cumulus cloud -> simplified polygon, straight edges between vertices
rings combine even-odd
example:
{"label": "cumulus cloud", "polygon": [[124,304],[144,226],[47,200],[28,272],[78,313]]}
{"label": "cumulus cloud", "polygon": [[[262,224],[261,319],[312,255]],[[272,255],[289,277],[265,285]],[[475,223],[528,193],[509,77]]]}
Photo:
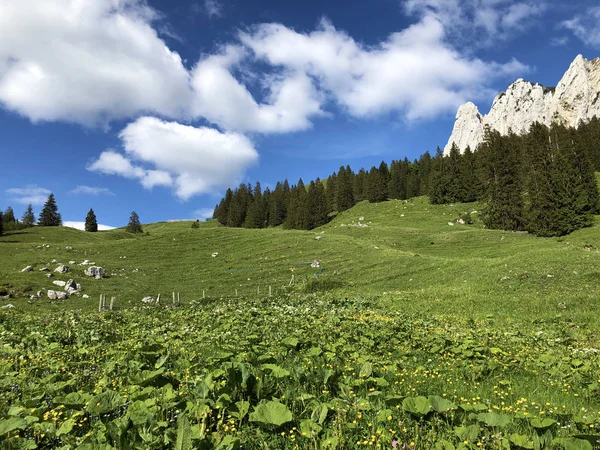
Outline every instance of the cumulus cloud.
{"label": "cumulus cloud", "polygon": [[122,130],[119,136],[122,142],[124,154],[111,150],[104,151],[98,159],[88,166],[88,170],[139,180],[144,187],[149,188],[157,186],[172,186],[177,197],[182,200],[187,200],[193,196],[210,192],[237,182],[247,168],[257,162],[258,155],[250,140],[244,136],[236,133],[223,133],[210,128],[188,126],[151,117],[142,117]]}
{"label": "cumulus cloud", "polygon": [[572,31],[574,35],[590,47],[595,48],[600,48],[600,7],[592,7],[587,10],[585,14],[578,15],[569,20],[562,22],[563,27]]}
{"label": "cumulus cloud", "polygon": [[69,192],[73,194],[95,195],[93,196],[105,195],[109,195],[114,196],[115,194],[107,188],[95,187],[88,186],[84,185],[79,185],[74,189]]}
{"label": "cumulus cloud", "polygon": [[446,111],[452,111],[466,100],[480,97],[491,79],[498,76],[512,75],[527,72],[527,67],[515,60],[503,64],[465,57],[445,42],[443,23],[431,16],[426,16],[420,21],[401,32],[394,33],[378,46],[365,47],[343,32],[336,30],[330,22],[323,20],[318,29],[310,33],[299,33],[281,24],[263,24],[241,34],[241,40],[257,57],[271,65],[304,74],[313,80],[335,101],[355,117],[369,117],[400,110],[408,120],[430,118]]}
{"label": "cumulus cloud", "polygon": [[6,190],[6,193],[11,200],[21,204],[43,205],[47,200],[52,191],[35,185],[28,185],[23,188],[11,188]]}
{"label": "cumulus cloud", "polygon": [[443,24],[447,36],[450,40],[462,43],[468,42],[472,45],[492,45],[499,39],[508,39],[532,26],[547,9],[547,2],[529,0],[523,1],[501,0],[406,0],[402,4],[404,10],[407,14],[422,17],[433,17]]}
{"label": "cumulus cloud", "polygon": [[178,54],[170,50],[158,36],[152,24],[161,17],[142,0],[58,0],[54,1],[0,1],[0,104],[36,122],[41,121],[65,121],[91,125],[104,125],[114,119],[131,117],[143,112],[154,112],[176,118],[186,114],[190,97],[189,76]]}
{"label": "cumulus cloud", "polygon": [[195,115],[203,117],[227,130],[258,132],[286,132],[305,129],[311,126],[309,117],[322,114],[320,96],[313,84],[304,72],[288,70],[281,74],[264,78],[264,84],[267,92],[265,96],[266,103],[259,105],[248,90],[233,74],[234,69],[250,56],[241,46],[228,45],[218,54],[208,56],[198,62],[192,73],[192,85],[197,98],[193,110]]}
{"label": "cumulus cloud", "polygon": [[[74,228],[80,230],[85,230],[85,222],[71,221],[63,221],[63,226],[66,227]],[[98,230],[101,231],[105,231],[114,229],[116,228],[108,225],[98,224]]]}

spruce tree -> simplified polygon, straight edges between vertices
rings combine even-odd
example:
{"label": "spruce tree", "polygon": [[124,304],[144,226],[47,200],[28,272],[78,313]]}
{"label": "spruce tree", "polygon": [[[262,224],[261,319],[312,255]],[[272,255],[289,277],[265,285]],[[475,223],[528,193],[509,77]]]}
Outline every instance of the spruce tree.
{"label": "spruce tree", "polygon": [[364,169],[362,167],[354,177],[354,183],[353,189],[355,204],[359,202],[367,199],[366,189],[366,185],[367,175]]}
{"label": "spruce tree", "polygon": [[278,182],[275,188],[271,194],[268,209],[269,216],[268,220],[269,226],[278,226],[285,222],[286,216],[286,200],[284,196],[284,189],[282,183]]}
{"label": "spruce tree", "polygon": [[16,223],[16,219],[14,213],[14,212],[11,206],[8,206],[3,215],[3,221],[6,227]]}
{"label": "spruce tree", "polygon": [[90,209],[86,217],[85,222],[85,231],[90,232],[97,232],[98,228],[97,219],[93,209]]}
{"label": "spruce tree", "polygon": [[327,178],[326,187],[326,194],[327,198],[328,212],[331,213],[338,211],[336,202],[337,182],[337,175],[338,174],[334,173]]}
{"label": "spruce tree", "polygon": [[428,194],[430,203],[435,204],[442,204],[447,202],[448,194],[448,178],[446,172],[446,159],[438,146],[436,157],[432,160],[431,169],[431,173],[429,179],[429,190]]}
{"label": "spruce tree", "polygon": [[312,229],[323,225],[327,223],[328,219],[327,199],[326,198],[324,185],[318,177],[317,180],[310,183],[308,190],[308,199],[307,197],[309,216],[309,228]]}
{"label": "spruce tree", "polygon": [[418,195],[426,195],[429,193],[430,183],[430,176],[432,168],[432,160],[431,156],[429,152],[425,152],[418,160],[419,170],[419,186],[420,190]]}
{"label": "spruce tree", "polygon": [[373,166],[369,172],[367,183],[367,194],[369,203],[381,202],[387,200],[387,188],[384,176],[381,173],[377,168]]}
{"label": "spruce tree", "polygon": [[420,168],[419,164],[416,160],[414,163],[409,163],[408,170],[406,185],[406,198],[409,199],[420,195],[421,183]]}
{"label": "spruce tree", "polygon": [[38,226],[62,226],[62,221],[60,213],[58,213],[58,209],[54,195],[51,193],[48,198],[41,211],[38,218]]}
{"label": "spruce tree", "polygon": [[477,199],[479,191],[479,181],[476,174],[476,162],[474,153],[471,151],[470,147],[467,147],[461,157],[459,171],[460,196],[457,201],[468,203],[469,202],[473,202]]}
{"label": "spruce tree", "polygon": [[524,225],[524,206],[522,194],[523,190],[521,174],[520,148],[514,144],[514,138],[501,136],[499,132],[486,129],[485,134],[485,140],[478,151],[485,151],[486,186],[485,199],[486,204],[482,212],[482,218],[485,225],[489,228],[513,231],[522,230]]}
{"label": "spruce tree", "polygon": [[335,202],[337,211],[340,212],[344,211],[354,206],[354,192],[353,179],[354,175],[349,166],[345,167],[341,166],[338,173],[335,185]]}
{"label": "spruce tree", "polygon": [[34,226],[35,222],[35,216],[33,211],[32,204],[29,204],[24,214],[23,213],[22,222],[23,226],[27,228],[32,227]]}
{"label": "spruce tree", "polygon": [[2,235],[4,231],[3,220],[3,215],[1,211],[0,212],[0,235]]}
{"label": "spruce tree", "polygon": [[143,231],[138,214],[134,211],[133,210],[130,217],[129,222],[126,228],[126,231],[132,233],[142,233]]}
{"label": "spruce tree", "polygon": [[263,228],[266,224],[266,206],[263,198],[261,186],[259,182],[257,182],[252,194],[252,199],[248,207],[244,225],[247,228]]}

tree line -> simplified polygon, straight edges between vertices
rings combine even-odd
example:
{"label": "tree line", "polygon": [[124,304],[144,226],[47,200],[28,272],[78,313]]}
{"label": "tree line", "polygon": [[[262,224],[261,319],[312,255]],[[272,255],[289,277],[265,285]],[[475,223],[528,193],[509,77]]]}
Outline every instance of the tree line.
{"label": "tree line", "polygon": [[[59,212],[55,197],[52,192],[48,197],[39,215],[37,224],[32,204],[29,204],[20,221],[16,218],[12,207],[8,206],[4,212],[0,212],[0,235],[7,231],[14,231],[29,228],[35,226],[62,226],[62,218]],[[84,230],[88,232],[98,232],[98,227],[97,218],[93,209],[91,207],[85,219]],[[142,233],[143,231],[138,214],[134,210],[130,216],[126,231],[132,233]]]}
{"label": "tree line", "polygon": [[228,227],[262,228],[282,225],[286,228],[308,230],[325,224],[337,213],[347,210],[360,201],[381,202],[390,199],[408,199],[426,194],[432,204],[480,201],[484,203],[482,218],[487,228],[528,231],[539,236],[560,236],[591,224],[595,213],[599,213],[599,197],[594,170],[600,171],[600,119],[594,118],[589,123],[580,125],[577,130],[555,125],[549,128],[538,123],[532,124],[530,132],[520,137],[512,133],[505,137],[496,131],[486,130],[484,142],[473,152],[469,147],[462,155],[454,145],[446,158],[438,147],[434,158],[427,152],[412,162],[407,159],[392,161],[389,166],[384,162],[367,170],[361,169],[356,173],[347,165],[323,180],[318,178],[307,185],[301,179],[291,187],[287,179],[278,183],[272,191],[268,188],[263,190],[259,182],[254,186],[242,184],[234,190],[229,189],[214,209],[213,218]]}

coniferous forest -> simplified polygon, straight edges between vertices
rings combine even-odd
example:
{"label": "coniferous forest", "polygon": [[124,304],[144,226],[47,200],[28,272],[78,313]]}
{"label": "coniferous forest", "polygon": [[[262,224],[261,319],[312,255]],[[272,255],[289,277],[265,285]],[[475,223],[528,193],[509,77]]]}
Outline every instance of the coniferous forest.
{"label": "coniferous forest", "polygon": [[577,130],[555,125],[549,128],[537,123],[533,124],[527,134],[522,136],[511,134],[504,136],[495,131],[486,130],[485,140],[474,152],[468,147],[462,155],[454,145],[448,156],[444,157],[439,147],[433,157],[428,151],[417,160],[397,160],[355,172],[347,165],[323,180],[319,179],[306,183],[301,179],[293,186],[286,180],[278,182],[274,190],[263,190],[259,182],[254,186],[242,184],[235,190],[228,189],[225,196],[215,208],[213,218],[228,227],[262,228],[282,225],[286,228],[309,230],[327,223],[335,214],[346,210],[365,199],[372,203],[395,199],[403,200],[426,194],[432,204],[479,201],[483,203],[482,218],[486,228],[528,232],[541,236],[560,236],[590,225],[599,211],[599,196],[594,171],[600,171],[600,119],[594,117],[589,123],[580,125]]}

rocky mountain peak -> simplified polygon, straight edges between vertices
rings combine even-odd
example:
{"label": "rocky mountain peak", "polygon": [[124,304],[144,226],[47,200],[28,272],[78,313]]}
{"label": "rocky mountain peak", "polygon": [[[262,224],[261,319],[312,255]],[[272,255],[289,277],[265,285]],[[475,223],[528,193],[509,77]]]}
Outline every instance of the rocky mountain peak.
{"label": "rocky mountain peak", "polygon": [[504,135],[508,134],[510,130],[518,134],[523,134],[528,131],[532,123],[539,122],[549,126],[554,121],[575,128],[581,121],[585,122],[596,116],[600,116],[600,57],[590,61],[578,54],[555,88],[547,87],[518,78],[505,91],[496,96],[488,114],[482,117],[476,106],[470,102],[460,106],[457,113],[453,130],[448,142],[444,149],[444,154],[448,155],[453,142],[463,152],[468,145],[473,151],[483,140],[485,127],[488,126]]}

